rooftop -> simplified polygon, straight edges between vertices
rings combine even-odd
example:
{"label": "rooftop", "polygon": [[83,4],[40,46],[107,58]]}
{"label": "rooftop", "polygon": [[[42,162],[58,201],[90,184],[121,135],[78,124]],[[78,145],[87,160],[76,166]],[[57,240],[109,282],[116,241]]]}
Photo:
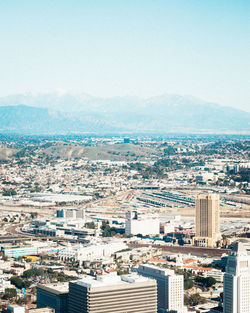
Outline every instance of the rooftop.
{"label": "rooftop", "polygon": [[241,239],[237,241],[233,244],[233,249],[232,249],[237,255],[239,254],[243,254],[250,255],[250,242],[248,240],[244,239]]}
{"label": "rooftop", "polygon": [[68,293],[69,289],[69,284],[68,282],[66,283],[59,283],[61,284],[53,283],[44,285],[42,284],[38,284],[37,287],[39,288],[55,294],[61,294]]}
{"label": "rooftop", "polygon": [[115,272],[107,274],[95,277],[87,276],[82,279],[75,282],[79,285],[86,287],[92,288],[93,287],[102,287],[124,285],[136,283],[142,283],[147,282],[152,280],[142,276],[140,276],[134,273],[126,275],[118,276]]}
{"label": "rooftop", "polygon": [[146,264],[142,264],[139,266],[139,270],[144,270],[144,269],[148,271],[149,272],[150,272],[164,276],[170,276],[175,275],[175,274],[174,270],[161,268],[157,266],[153,265]]}

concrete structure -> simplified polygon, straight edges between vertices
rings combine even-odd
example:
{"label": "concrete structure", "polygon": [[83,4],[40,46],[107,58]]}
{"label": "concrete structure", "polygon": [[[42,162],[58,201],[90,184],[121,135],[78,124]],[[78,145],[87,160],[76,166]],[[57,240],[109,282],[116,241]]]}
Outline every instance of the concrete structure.
{"label": "concrete structure", "polygon": [[219,194],[201,194],[196,197],[196,235],[193,239],[193,243],[195,246],[208,247],[216,247],[217,243],[221,238],[220,229],[220,221],[219,198]]}
{"label": "concrete structure", "polygon": [[212,269],[214,270],[208,271],[203,275],[206,277],[213,277],[213,278],[217,280],[215,281],[222,282],[223,282],[224,276],[224,272],[220,271],[222,270]]}
{"label": "concrete structure", "polygon": [[85,219],[85,210],[83,209],[58,209],[57,212],[57,218],[74,219]]}
{"label": "concrete structure", "polygon": [[34,227],[33,233],[36,234],[41,234],[45,236],[52,237],[62,237],[66,234],[65,233],[63,230],[59,230],[54,227],[42,226],[43,227],[35,228]]}
{"label": "concrete structure", "polygon": [[210,182],[208,181],[213,181],[215,180],[217,176],[215,175],[213,174],[215,173],[213,173],[204,172],[196,176],[196,181],[199,183],[205,183],[203,184]]}
{"label": "concrete structure", "polygon": [[239,164],[226,164],[223,168],[224,172],[229,175],[232,174],[237,174],[239,172],[240,166]]}
{"label": "concrete structure", "polygon": [[168,312],[183,313],[188,311],[184,305],[184,280],[183,275],[176,275],[174,271],[175,270],[165,269],[155,266],[146,264],[144,265],[140,265],[137,271],[138,274],[155,279],[157,281],[158,297],[158,313]]}
{"label": "concrete structure", "polygon": [[223,295],[224,303],[224,313],[250,313],[250,243],[244,243],[239,241],[235,245],[232,254],[228,258],[226,269],[224,276],[224,297]]}
{"label": "concrete structure", "polygon": [[17,305],[8,305],[7,308],[7,312],[18,313],[25,313],[25,307]]}
{"label": "concrete structure", "polygon": [[38,254],[38,250],[37,247],[29,245],[25,246],[17,245],[19,246],[2,246],[1,248],[1,252],[5,254],[3,255],[10,257],[17,258],[20,256],[34,255]]}
{"label": "concrete structure", "polygon": [[128,235],[139,235],[137,234],[146,235],[155,235],[160,233],[160,222],[158,218],[158,216],[150,216],[138,210],[133,210],[126,213],[125,232]]}
{"label": "concrete structure", "polygon": [[55,313],[55,310],[51,308],[47,307],[45,308],[40,308],[30,309],[29,308],[28,313]]}
{"label": "concrete structure", "polygon": [[44,308],[49,307],[55,310],[55,313],[67,313],[68,311],[68,296],[69,284],[67,283],[63,283],[61,284],[54,284],[40,285],[42,284],[37,285],[37,308]]}
{"label": "concrete structure", "polygon": [[156,281],[134,274],[119,276],[112,274],[99,276],[95,277],[87,277],[82,280],[69,283],[69,313],[147,313],[157,313],[157,290]]}
{"label": "concrete structure", "polygon": [[75,261],[79,261],[80,265],[84,262],[86,261],[90,262],[95,261],[99,261],[110,258],[112,254],[113,254],[118,251],[123,250],[128,248],[127,244],[122,241],[118,240],[113,240],[113,241],[102,243],[92,244],[88,246],[84,246],[80,244],[72,246],[69,243],[68,247],[63,250],[59,251],[58,257],[63,261],[73,260]]}

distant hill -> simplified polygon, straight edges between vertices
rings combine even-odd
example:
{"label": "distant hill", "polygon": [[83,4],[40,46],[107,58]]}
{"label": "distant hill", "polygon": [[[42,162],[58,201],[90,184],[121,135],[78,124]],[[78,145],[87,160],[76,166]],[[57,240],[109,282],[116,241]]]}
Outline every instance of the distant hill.
{"label": "distant hill", "polygon": [[73,114],[70,115],[66,113],[58,112],[52,112],[45,108],[40,108],[23,105],[19,105],[15,106],[0,106],[0,133],[9,133],[32,134],[60,134],[86,132],[90,133],[107,132],[115,132],[119,130],[117,129],[103,120],[89,116],[83,115],[78,116]]}
{"label": "distant hill", "polygon": [[137,160],[142,160],[146,158],[150,158],[154,155],[159,155],[159,153],[154,149],[143,147],[139,145],[129,144],[121,144],[93,146],[83,146],[71,144],[60,142],[55,142],[46,147],[41,147],[35,150],[35,153],[45,156],[52,157],[55,159],[59,157],[62,159],[66,159],[85,158],[91,160],[111,160],[115,161],[132,160],[139,159]]}
{"label": "distant hill", "polygon": [[29,94],[25,95],[16,95],[0,98],[0,132],[10,132],[30,134],[41,134],[90,133],[123,133],[130,132],[153,133],[161,134],[171,132],[217,132],[222,133],[245,132],[249,132],[250,113],[224,106],[203,101],[189,96],[167,95],[145,99],[130,97],[98,98],[83,94],[79,95],[66,94],[61,96],[54,94]]}

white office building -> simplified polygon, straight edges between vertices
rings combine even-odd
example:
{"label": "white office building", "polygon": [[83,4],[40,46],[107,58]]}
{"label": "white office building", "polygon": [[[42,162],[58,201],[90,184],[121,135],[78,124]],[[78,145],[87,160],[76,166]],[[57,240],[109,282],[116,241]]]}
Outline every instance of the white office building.
{"label": "white office building", "polygon": [[223,295],[224,303],[224,313],[250,313],[250,244],[245,242],[240,241],[235,244],[232,254],[228,258],[226,267],[226,271],[224,275],[224,297]]}
{"label": "white office building", "polygon": [[133,210],[126,213],[125,232],[128,235],[136,235],[140,234],[144,236],[147,235],[154,235],[159,234],[160,230],[160,222],[158,216],[152,216],[148,215],[143,212],[140,212],[136,210]]}
{"label": "white office building", "polygon": [[157,313],[157,289],[155,280],[133,274],[121,276],[118,276],[114,274],[100,276],[94,277],[90,277],[90,276],[78,281],[73,281],[69,283],[68,310],[69,313]]}
{"label": "white office building", "polygon": [[158,312],[161,313],[165,312],[178,313],[185,313],[188,311],[184,305],[184,280],[183,275],[176,275],[174,270],[166,269],[151,265],[145,264],[139,266],[138,270],[138,274],[142,275],[146,277],[153,278],[157,281],[158,299]]}

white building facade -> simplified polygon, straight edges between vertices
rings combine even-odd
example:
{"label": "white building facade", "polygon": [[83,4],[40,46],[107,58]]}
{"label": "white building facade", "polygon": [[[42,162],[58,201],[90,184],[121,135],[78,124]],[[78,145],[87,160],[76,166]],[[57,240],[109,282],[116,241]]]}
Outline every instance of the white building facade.
{"label": "white building facade", "polygon": [[163,269],[159,267],[151,265],[145,264],[139,266],[138,270],[138,274],[151,278],[153,278],[157,281],[158,297],[158,313],[168,312],[181,313],[185,313],[188,311],[184,305],[184,280],[183,275],[176,275],[174,270],[167,269]]}
{"label": "white building facade", "polygon": [[223,297],[224,301],[224,313],[250,313],[250,245],[242,242],[237,242],[232,253],[228,258],[227,262],[226,271],[224,275],[224,293]]}
{"label": "white building facade", "polygon": [[113,242],[106,243],[102,243],[92,244],[88,246],[84,246],[80,244],[72,246],[70,245],[66,248],[58,253],[58,257],[62,260],[64,261],[69,260],[79,261],[81,263],[80,264],[85,261],[90,261],[88,262],[96,261],[100,261],[111,257],[111,255],[120,250],[128,249],[127,244],[121,241],[111,241]]}
{"label": "white building facade", "polygon": [[155,235],[159,234],[160,230],[160,222],[158,216],[151,216],[144,214],[139,213],[137,210],[133,210],[126,213],[125,232],[128,235],[136,235],[140,234],[144,236],[149,235]]}

